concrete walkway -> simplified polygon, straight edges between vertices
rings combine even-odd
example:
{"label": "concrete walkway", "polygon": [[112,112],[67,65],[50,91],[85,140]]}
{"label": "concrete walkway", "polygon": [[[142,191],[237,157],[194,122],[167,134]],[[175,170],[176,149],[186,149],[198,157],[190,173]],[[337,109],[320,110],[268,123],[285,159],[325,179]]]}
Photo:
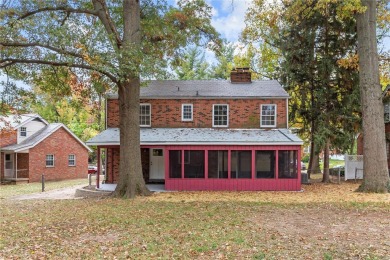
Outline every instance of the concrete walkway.
{"label": "concrete walkway", "polygon": [[[77,197],[75,196],[76,192],[77,189],[81,189],[87,185],[84,184],[80,184],[82,185],[78,185],[60,189],[53,190],[37,193],[28,194],[15,196],[8,199],[13,200],[57,200],[76,199],[80,199],[83,197]],[[154,184],[148,184],[147,186],[151,191],[156,192],[165,192],[164,185]]]}

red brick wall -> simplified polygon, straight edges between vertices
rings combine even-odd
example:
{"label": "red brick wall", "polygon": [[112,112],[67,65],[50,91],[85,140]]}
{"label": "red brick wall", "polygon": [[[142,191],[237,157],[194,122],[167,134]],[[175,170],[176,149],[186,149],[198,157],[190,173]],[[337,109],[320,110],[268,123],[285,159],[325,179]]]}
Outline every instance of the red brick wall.
{"label": "red brick wall", "polygon": [[[212,127],[212,112],[213,104],[229,104],[229,128],[260,128],[260,104],[277,104],[277,128],[287,128],[286,117],[287,112],[285,99],[276,100],[244,99],[187,99],[142,99],[140,103],[150,103],[152,110],[151,114],[152,118],[151,127],[169,127],[174,128],[179,127],[204,128],[208,128]],[[119,108],[117,99],[107,99],[107,127],[119,127]],[[193,121],[189,122],[181,122],[181,114],[182,104],[193,104]]]}
{"label": "red brick wall", "polygon": [[12,144],[16,144],[17,142],[17,131],[15,130],[4,130],[4,129],[0,131],[0,147],[4,147]]}
{"label": "red brick wall", "polygon": [[[86,178],[88,171],[88,150],[68,133],[64,128],[60,128],[40,143],[30,150],[29,175],[29,182],[37,182],[41,180],[41,175],[45,173],[45,180],[60,180],[65,179]],[[46,167],[46,155],[53,154],[54,156],[54,167]],[[76,166],[68,166],[68,154],[74,154],[76,158]]]}
{"label": "red brick wall", "polygon": [[29,178],[29,154],[27,153],[18,153],[17,156],[17,170],[18,168],[17,177],[20,178]]}
{"label": "red brick wall", "polygon": [[107,151],[107,183],[117,183],[119,176],[119,158],[120,154],[119,151],[119,147],[117,148],[108,148]]}

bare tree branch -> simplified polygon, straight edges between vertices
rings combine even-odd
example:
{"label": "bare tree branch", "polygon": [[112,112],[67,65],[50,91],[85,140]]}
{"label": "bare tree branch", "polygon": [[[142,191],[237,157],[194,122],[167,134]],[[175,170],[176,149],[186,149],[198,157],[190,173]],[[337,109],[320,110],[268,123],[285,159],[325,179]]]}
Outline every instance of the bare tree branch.
{"label": "bare tree branch", "polygon": [[89,65],[64,62],[46,61],[41,60],[37,60],[19,59],[8,58],[0,60],[0,69],[8,67],[17,64],[34,64],[47,65],[61,67],[79,68],[98,72],[108,77],[112,82],[116,84],[118,83],[118,79],[112,74]]}
{"label": "bare tree branch", "polygon": [[96,14],[99,18],[108,34],[108,35],[113,36],[116,44],[116,46],[119,50],[122,44],[122,41],[113,21],[110,16],[105,0],[92,0]]}
{"label": "bare tree branch", "polygon": [[37,42],[30,43],[10,42],[0,42],[0,48],[1,46],[10,47],[41,47],[46,49],[51,50],[60,54],[63,54],[70,55],[70,56],[82,59],[85,58],[80,54],[72,52],[62,49],[48,45],[39,43]]}
{"label": "bare tree branch", "polygon": [[80,13],[89,14],[97,16],[97,12],[93,10],[85,9],[76,9],[65,6],[59,6],[57,7],[48,7],[42,8],[28,12],[19,17],[18,20],[21,20],[29,17],[36,14],[44,12],[57,11],[63,11],[69,13]]}

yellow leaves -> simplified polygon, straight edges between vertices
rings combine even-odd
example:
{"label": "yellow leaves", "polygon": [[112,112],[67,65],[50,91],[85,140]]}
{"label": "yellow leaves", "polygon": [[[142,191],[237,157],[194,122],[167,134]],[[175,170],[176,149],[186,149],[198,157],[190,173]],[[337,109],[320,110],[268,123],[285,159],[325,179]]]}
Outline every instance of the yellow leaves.
{"label": "yellow leaves", "polygon": [[354,70],[358,70],[359,66],[359,59],[357,54],[352,54],[354,55],[348,55],[350,56],[337,60],[337,62],[338,66],[347,69]]}

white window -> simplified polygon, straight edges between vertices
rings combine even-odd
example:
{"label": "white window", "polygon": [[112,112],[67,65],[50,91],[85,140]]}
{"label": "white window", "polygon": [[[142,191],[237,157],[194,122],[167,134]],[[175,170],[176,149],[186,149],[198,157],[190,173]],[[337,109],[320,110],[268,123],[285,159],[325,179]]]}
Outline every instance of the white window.
{"label": "white window", "polygon": [[140,104],[140,124],[141,127],[150,127],[151,125],[151,105],[149,104]]}
{"label": "white window", "polygon": [[228,125],[229,108],[227,104],[215,104],[217,105],[213,105],[213,127],[227,127]]}
{"label": "white window", "polygon": [[26,127],[20,127],[20,136],[25,137],[27,136],[27,131]]}
{"label": "white window", "polygon": [[54,167],[54,155],[50,154],[48,155],[46,155],[46,167]]}
{"label": "white window", "polygon": [[182,104],[182,121],[193,121],[193,105],[191,104]]}
{"label": "white window", "polygon": [[76,158],[74,154],[70,154],[69,156],[68,154],[68,166],[76,166]]}
{"label": "white window", "polygon": [[269,104],[265,105],[261,105],[261,112],[260,126],[263,127],[276,127],[276,105],[274,104]]}

